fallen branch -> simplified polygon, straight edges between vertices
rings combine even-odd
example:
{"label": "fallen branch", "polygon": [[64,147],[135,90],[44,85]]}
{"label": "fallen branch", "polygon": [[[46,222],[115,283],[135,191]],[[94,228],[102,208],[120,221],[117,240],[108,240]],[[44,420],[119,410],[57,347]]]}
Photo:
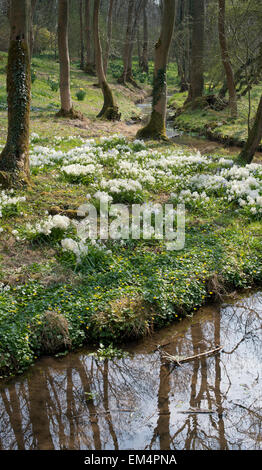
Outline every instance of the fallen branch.
{"label": "fallen branch", "polygon": [[213,414],[216,412],[212,410],[192,409],[188,409],[190,410],[181,410],[177,411],[178,413],[185,414]]}
{"label": "fallen branch", "polygon": [[180,366],[182,365],[180,364],[186,363],[192,361],[196,359],[201,359],[202,357],[206,357],[217,354],[218,353],[222,350],[222,346],[217,346],[216,348],[193,356],[185,357],[180,357],[171,355],[165,351],[164,352],[160,351],[160,354],[161,352],[163,358],[170,362],[176,363],[174,364]]}

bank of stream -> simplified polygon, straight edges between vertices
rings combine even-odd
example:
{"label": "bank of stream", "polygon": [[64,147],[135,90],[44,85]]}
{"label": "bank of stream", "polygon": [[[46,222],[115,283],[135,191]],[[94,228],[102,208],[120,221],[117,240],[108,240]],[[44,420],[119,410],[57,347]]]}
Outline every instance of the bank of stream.
{"label": "bank of stream", "polygon": [[[262,292],[250,292],[241,297],[230,297],[221,305],[215,304],[202,308],[191,318],[186,319],[124,348],[128,356],[118,359],[99,359],[86,349],[62,358],[43,357],[26,374],[0,383],[0,449],[57,449],[83,449],[87,450],[138,449],[156,450],[161,449],[221,449],[261,449],[261,338]],[[224,348],[218,354],[207,357],[201,357],[180,366],[166,362],[163,351],[178,358],[198,355],[217,346]]]}
{"label": "bank of stream", "polygon": [[[174,121],[172,118],[172,110],[167,109],[167,115],[166,130],[168,138],[173,142],[177,144],[182,146],[186,146],[194,150],[199,150],[203,154],[214,154],[221,153],[229,155],[234,156],[238,155],[241,151],[241,147],[233,145],[227,145],[224,143],[217,141],[215,138],[212,140],[204,136],[199,135],[195,132],[188,133],[179,129],[175,127]],[[145,99],[144,103],[138,103],[137,106],[140,110],[143,116],[143,121],[147,120],[152,108],[152,100],[150,97]],[[262,152],[258,151],[254,157],[254,162],[261,163],[262,159]],[[172,98],[168,95],[168,99]]]}

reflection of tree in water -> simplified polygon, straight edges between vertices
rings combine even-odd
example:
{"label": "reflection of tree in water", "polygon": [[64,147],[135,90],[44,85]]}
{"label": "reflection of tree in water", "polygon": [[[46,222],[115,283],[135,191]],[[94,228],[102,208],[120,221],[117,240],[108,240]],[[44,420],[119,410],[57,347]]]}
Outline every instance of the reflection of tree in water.
{"label": "reflection of tree in water", "polygon": [[[46,360],[26,376],[0,388],[0,449],[124,449],[137,445],[144,449],[225,449],[260,448],[258,437],[261,433],[261,413],[258,408],[258,375],[250,375],[256,368],[259,356],[259,343],[258,338],[261,321],[261,297],[255,295],[242,302],[224,308],[221,315],[215,310],[207,316],[196,316],[183,335],[176,334],[167,349],[170,354],[180,356],[196,355],[219,344],[224,345],[225,352],[212,357],[199,359],[179,367],[168,366],[158,353],[138,354],[125,359],[100,361],[82,354],[69,356],[63,361]],[[247,393],[240,388],[241,380],[249,381]],[[205,414],[197,413],[202,410],[211,412]],[[198,411],[192,415],[188,409]],[[242,369],[247,376],[242,379]],[[245,372],[250,363],[249,372]]]}

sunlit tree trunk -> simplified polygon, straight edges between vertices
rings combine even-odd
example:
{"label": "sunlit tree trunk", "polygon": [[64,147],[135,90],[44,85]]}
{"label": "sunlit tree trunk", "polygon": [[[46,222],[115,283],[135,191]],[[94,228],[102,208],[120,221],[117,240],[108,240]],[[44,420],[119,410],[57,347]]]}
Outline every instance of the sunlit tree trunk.
{"label": "sunlit tree trunk", "polygon": [[205,0],[192,0],[191,7],[191,12],[193,21],[192,32],[191,62],[190,69],[190,81],[189,92],[187,102],[193,101],[197,98],[202,97],[204,89],[204,34],[205,12]]}
{"label": "sunlit tree trunk", "polygon": [[252,162],[255,153],[261,141],[262,137],[262,96],[261,96],[254,123],[252,128],[249,133],[248,139],[244,148],[240,154],[237,161],[241,164],[248,164]]}
{"label": "sunlit tree trunk", "polygon": [[111,45],[112,35],[112,19],[114,3],[115,0],[110,0],[108,11],[107,22],[107,33],[106,48],[104,56],[104,70],[105,76],[107,73],[108,63]]}
{"label": "sunlit tree trunk", "polygon": [[174,26],[175,8],[175,2],[172,0],[163,0],[163,10],[161,32],[160,37],[155,47],[155,63],[154,74],[153,95],[152,112],[150,120],[147,126],[138,131],[137,136],[141,138],[167,139],[166,132],[166,119],[167,97],[167,78],[166,73],[167,69],[168,55],[172,38]]}
{"label": "sunlit tree trunk", "polygon": [[4,186],[22,185],[29,183],[29,132],[31,89],[31,84],[29,52],[29,33],[30,11],[30,0],[12,0],[10,4],[9,18],[10,22],[10,43],[8,56],[7,77],[8,111],[8,132],[6,145],[0,156],[0,183]]}
{"label": "sunlit tree trunk", "polygon": [[225,30],[225,0],[218,0],[219,7],[218,24],[221,53],[222,60],[225,71],[227,81],[227,85],[229,93],[229,103],[232,117],[236,118],[238,113],[237,104],[237,95],[234,80],[234,76],[233,71],[230,60],[227,44]]}
{"label": "sunlit tree trunk", "polygon": [[96,58],[96,68],[99,84],[102,90],[104,98],[104,104],[102,109],[97,117],[110,120],[119,120],[120,118],[117,105],[116,104],[111,90],[107,82],[104,71],[103,65],[102,54],[102,50],[100,41],[99,28],[99,20],[100,0],[94,0],[93,28],[94,34],[94,42]]}

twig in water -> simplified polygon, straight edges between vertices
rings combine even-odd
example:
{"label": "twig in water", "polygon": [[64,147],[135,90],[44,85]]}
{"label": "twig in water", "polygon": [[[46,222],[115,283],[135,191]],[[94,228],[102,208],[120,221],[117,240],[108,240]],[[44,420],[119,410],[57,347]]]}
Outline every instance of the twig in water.
{"label": "twig in water", "polygon": [[196,359],[200,359],[203,357],[208,357],[208,356],[216,354],[222,350],[222,346],[217,346],[217,347],[211,350],[192,356],[182,358],[180,357],[173,356],[171,355],[165,351],[160,351],[164,359],[168,360],[167,361],[175,363],[175,365],[181,366],[181,364],[186,363],[192,361]]}

